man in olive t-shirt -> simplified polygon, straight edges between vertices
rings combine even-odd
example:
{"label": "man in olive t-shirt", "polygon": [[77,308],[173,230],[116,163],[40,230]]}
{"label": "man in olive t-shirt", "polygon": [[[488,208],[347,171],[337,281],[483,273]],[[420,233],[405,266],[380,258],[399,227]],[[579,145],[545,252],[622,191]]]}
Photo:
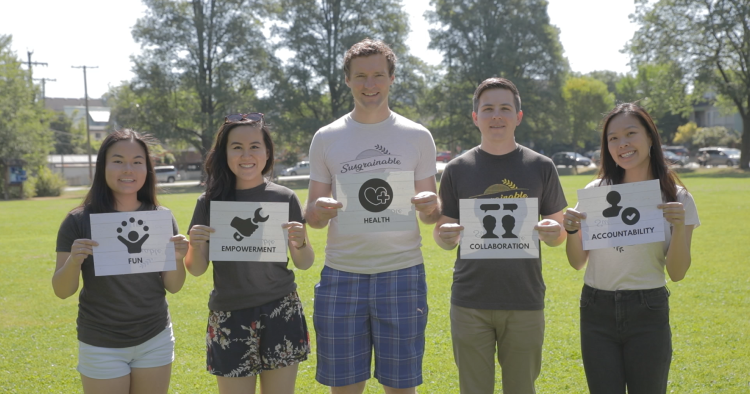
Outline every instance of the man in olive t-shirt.
{"label": "man in olive t-shirt", "polygon": [[[544,334],[544,299],[545,287],[541,272],[541,258],[517,259],[488,259],[476,260],[462,259],[458,251],[454,272],[451,301],[451,328],[455,361],[458,367],[461,393],[494,393],[495,371],[495,349],[502,369],[503,393],[535,393],[534,383],[541,370],[541,353]],[[561,225],[563,218],[562,209],[567,205],[554,164],[550,159],[516,143],[513,133],[523,117],[518,89],[508,79],[490,78],[481,83],[474,94],[473,121],[482,134],[481,144],[448,164],[441,179],[440,192],[442,214],[433,233],[435,241],[446,250],[453,250],[460,242],[459,200],[477,198],[537,198],[542,219],[535,227],[540,239],[550,246],[560,245],[566,237]]]}

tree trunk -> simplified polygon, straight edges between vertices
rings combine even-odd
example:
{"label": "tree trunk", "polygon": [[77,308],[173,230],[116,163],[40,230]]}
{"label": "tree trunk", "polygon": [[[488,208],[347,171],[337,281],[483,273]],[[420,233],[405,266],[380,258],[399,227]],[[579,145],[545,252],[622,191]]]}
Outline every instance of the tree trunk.
{"label": "tree trunk", "polygon": [[743,132],[741,142],[740,168],[745,169],[745,170],[750,169],[750,111],[749,109],[743,117],[742,115],[743,127]]}

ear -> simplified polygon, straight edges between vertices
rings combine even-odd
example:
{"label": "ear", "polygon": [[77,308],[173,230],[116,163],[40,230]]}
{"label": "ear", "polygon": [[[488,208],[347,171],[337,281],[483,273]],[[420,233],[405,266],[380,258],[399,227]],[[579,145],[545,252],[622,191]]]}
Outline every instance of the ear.
{"label": "ear", "polygon": [[393,75],[391,75],[390,78],[389,86],[392,85],[395,80],[395,74]]}
{"label": "ear", "polygon": [[523,111],[518,111],[518,114],[516,126],[520,125],[521,122],[523,117]]}
{"label": "ear", "polygon": [[348,76],[345,76],[345,83],[347,86],[347,87],[351,88],[350,83],[350,81]]}
{"label": "ear", "polygon": [[478,128],[479,126],[477,120],[477,113],[473,111],[472,114],[472,118],[474,123]]}

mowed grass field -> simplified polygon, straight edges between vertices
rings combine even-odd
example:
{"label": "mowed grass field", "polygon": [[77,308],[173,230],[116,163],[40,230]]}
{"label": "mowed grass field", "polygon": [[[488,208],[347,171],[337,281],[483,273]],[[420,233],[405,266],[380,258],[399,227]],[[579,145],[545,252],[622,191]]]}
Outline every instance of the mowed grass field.
{"label": "mowed grass field", "polygon": [[[702,224],[694,233],[692,248],[693,264],[685,280],[669,284],[674,353],[669,388],[672,393],[750,393],[750,174],[736,171],[685,173],[681,178],[695,198]],[[77,356],[76,322],[77,295],[61,301],[53,293],[50,280],[55,266],[55,244],[58,228],[67,211],[80,203],[82,193],[78,193],[60,198],[0,203],[0,393],[76,393],[82,391],[76,370]],[[587,393],[579,346],[578,303],[583,273],[568,266],[563,245],[554,249],[543,245],[542,256],[546,286],[546,327],[542,373],[536,384],[539,393]],[[424,365],[424,384],[418,388],[420,393],[458,393],[458,378],[452,355],[449,318],[449,301],[455,251],[447,252],[437,247],[431,237],[432,226],[421,226],[428,284],[430,309]],[[205,371],[205,332],[208,294],[212,286],[211,269],[201,277],[188,276],[184,288],[177,294],[168,296],[177,344],[170,393],[216,393],[215,379]],[[314,267],[306,271],[296,271],[298,291],[303,301],[313,344],[313,353],[308,361],[301,364],[297,381],[297,393],[326,393],[327,389],[315,382],[315,337],[312,325],[313,289],[323,265],[326,230],[311,230],[310,235],[317,257]],[[198,193],[196,188],[178,193],[173,188],[172,194],[160,194],[160,202],[174,211],[182,233],[186,234]],[[576,191],[593,179],[591,175],[560,177],[570,206],[576,203]],[[383,392],[372,378],[367,385],[367,393]],[[302,202],[306,199],[307,190],[296,190]],[[497,389],[500,393],[501,381],[498,366]]]}

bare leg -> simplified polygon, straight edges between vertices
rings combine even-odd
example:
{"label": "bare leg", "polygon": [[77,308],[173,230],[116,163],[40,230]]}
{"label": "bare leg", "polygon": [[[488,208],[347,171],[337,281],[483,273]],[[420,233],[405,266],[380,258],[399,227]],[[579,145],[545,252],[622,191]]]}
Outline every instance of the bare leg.
{"label": "bare leg", "polygon": [[366,381],[362,381],[351,385],[335,387],[331,387],[331,394],[362,394],[366,386]]}
{"label": "bare leg", "polygon": [[383,385],[384,390],[386,394],[416,394],[416,387],[406,388],[402,389],[398,389],[390,387]]}
{"label": "bare leg", "polygon": [[81,379],[83,387],[84,394],[128,394],[130,389],[130,383],[131,375],[126,375],[118,378],[110,379],[97,379],[91,378],[81,375]]}
{"label": "bare leg", "polygon": [[217,381],[220,394],[255,394],[257,378],[256,376],[238,377],[225,377],[217,376]]}
{"label": "bare leg", "polygon": [[131,368],[130,394],[167,394],[169,387],[171,375],[171,363],[163,366],[150,368]]}
{"label": "bare leg", "polygon": [[279,369],[264,371],[260,374],[260,390],[261,394],[294,394],[297,373],[298,371],[298,363]]}

